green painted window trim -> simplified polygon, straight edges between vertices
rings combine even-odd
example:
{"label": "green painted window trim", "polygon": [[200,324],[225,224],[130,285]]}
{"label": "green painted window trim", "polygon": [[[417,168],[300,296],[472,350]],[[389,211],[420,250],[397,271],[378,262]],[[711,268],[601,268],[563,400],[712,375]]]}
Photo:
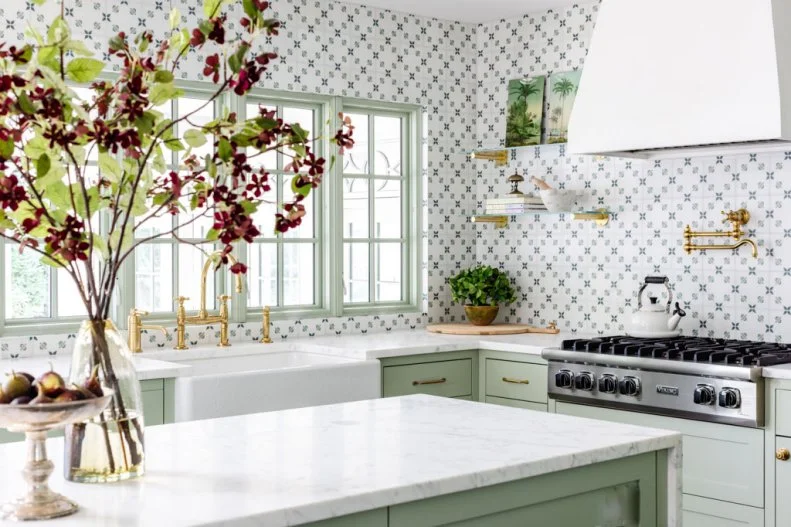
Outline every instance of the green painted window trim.
{"label": "green painted window trim", "polygon": [[[337,115],[345,110],[399,115],[405,118],[403,149],[407,178],[403,202],[405,253],[402,275],[403,302],[375,302],[344,305],[342,276],[343,266],[342,212],[343,208],[342,180],[343,160],[337,157],[317,195],[316,241],[317,245],[314,305],[279,307],[272,308],[272,320],[284,320],[378,314],[422,313],[422,191],[424,170],[422,156],[424,139],[422,110],[420,106],[340,97],[255,89],[246,97],[228,96],[217,102],[216,112],[225,107],[237,112],[244,109],[248,100],[261,99],[285,104],[310,105],[317,109],[316,129],[321,131],[324,138],[317,146],[317,152],[332,157],[329,139],[340,124]],[[5,302],[0,302],[0,336],[77,333],[84,316],[6,320]],[[111,317],[122,330],[126,327],[126,315],[135,305],[134,295],[135,285],[134,259],[129,259],[120,273],[116,300]],[[221,270],[214,285],[217,294],[232,291],[231,317],[234,322],[260,322],[262,309],[247,307],[247,290],[238,295],[231,286],[229,273]],[[205,82],[178,81],[186,96],[205,95],[213,91],[213,85]],[[175,306],[172,312],[155,313],[146,319],[148,323],[167,323],[175,320]],[[0,239],[0,276],[5,272],[5,242]],[[241,244],[237,249],[239,261],[247,262],[247,247]],[[57,289],[51,285],[51,295],[57,295]],[[154,243],[175,243],[172,239]],[[102,77],[113,80],[113,75]]]}

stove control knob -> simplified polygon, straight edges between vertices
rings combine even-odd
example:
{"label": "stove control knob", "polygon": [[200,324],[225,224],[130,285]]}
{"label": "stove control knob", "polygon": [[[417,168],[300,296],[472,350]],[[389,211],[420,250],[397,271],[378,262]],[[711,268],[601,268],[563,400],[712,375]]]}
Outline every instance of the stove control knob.
{"label": "stove control knob", "polygon": [[638,378],[630,376],[626,376],[619,382],[619,390],[621,395],[636,397],[640,394],[640,381]]}
{"label": "stove control knob", "polygon": [[704,384],[699,384],[694,391],[693,395],[694,403],[700,405],[714,405],[716,398],[716,390],[713,386]]}
{"label": "stove control knob", "polygon": [[735,388],[724,387],[719,393],[719,397],[718,402],[720,407],[731,409],[735,409],[740,407],[741,403],[741,398],[739,390]]}
{"label": "stove control knob", "polygon": [[588,391],[592,391],[595,385],[595,377],[593,373],[585,371],[578,373],[575,379],[575,386],[577,390]]}
{"label": "stove control knob", "polygon": [[572,371],[566,369],[562,369],[555,374],[555,383],[556,387],[566,389],[572,389],[574,385],[574,375]]}
{"label": "stove control knob", "polygon": [[602,393],[609,394],[616,394],[618,391],[618,381],[616,376],[612,374],[603,374],[598,381],[598,391]]}

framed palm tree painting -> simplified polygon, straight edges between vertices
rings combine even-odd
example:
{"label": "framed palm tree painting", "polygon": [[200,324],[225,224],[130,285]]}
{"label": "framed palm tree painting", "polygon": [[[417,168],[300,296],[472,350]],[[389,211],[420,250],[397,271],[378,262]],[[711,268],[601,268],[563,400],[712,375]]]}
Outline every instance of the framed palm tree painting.
{"label": "framed palm tree painting", "polygon": [[547,138],[546,142],[550,144],[557,143],[566,143],[568,135],[568,126],[581,76],[581,70],[552,74],[549,78]]}
{"label": "framed palm tree painting", "polygon": [[541,76],[528,79],[518,79],[510,81],[508,85],[508,108],[506,128],[506,147],[512,147],[536,145],[540,144],[544,102],[545,85],[546,77]]}

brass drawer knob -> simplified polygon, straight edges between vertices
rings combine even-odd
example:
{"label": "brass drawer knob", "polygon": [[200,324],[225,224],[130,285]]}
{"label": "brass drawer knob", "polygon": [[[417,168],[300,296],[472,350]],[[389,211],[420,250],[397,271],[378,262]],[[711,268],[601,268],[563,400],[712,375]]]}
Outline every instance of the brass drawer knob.
{"label": "brass drawer knob", "polygon": [[785,448],[781,448],[776,451],[776,459],[782,461],[788,461],[791,457],[791,451],[788,451],[790,450]]}

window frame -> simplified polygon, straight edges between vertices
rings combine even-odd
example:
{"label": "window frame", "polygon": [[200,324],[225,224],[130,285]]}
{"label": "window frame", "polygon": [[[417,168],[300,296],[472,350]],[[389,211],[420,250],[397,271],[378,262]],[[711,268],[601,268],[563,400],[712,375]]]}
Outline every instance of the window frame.
{"label": "window frame", "polygon": [[[215,113],[225,108],[243,115],[250,100],[270,101],[285,105],[312,106],[317,109],[314,125],[316,132],[323,138],[315,144],[318,154],[330,160],[334,154],[336,161],[325,173],[323,184],[315,191],[316,208],[308,211],[309,216],[314,215],[314,243],[316,248],[314,278],[314,306],[272,307],[272,320],[284,320],[422,312],[422,201],[424,140],[423,133],[423,109],[417,105],[255,88],[246,96],[227,95],[215,102]],[[343,157],[336,154],[329,140],[341,124],[338,114],[342,112],[355,112],[402,117],[402,196],[402,241],[405,245],[402,266],[402,301],[344,304],[343,278],[344,256],[343,216]],[[5,302],[0,302],[0,335],[5,337],[77,332],[85,316],[76,316],[23,319],[6,319]],[[121,329],[126,327],[126,316],[135,305],[135,257],[129,257],[120,271],[111,317]],[[215,275],[215,293],[231,293],[230,320],[237,323],[260,322],[263,308],[248,308],[248,287],[239,295],[232,286],[230,273],[223,269]],[[185,91],[186,96],[211,94],[217,88],[211,83],[176,80],[177,86]],[[146,320],[156,323],[172,323],[175,319],[175,304],[173,312],[154,313]],[[0,239],[0,276],[5,276],[5,251],[10,242]],[[235,255],[240,262],[247,263],[249,250],[246,243],[237,245]],[[56,282],[51,281],[50,299],[57,296]],[[107,217],[99,218],[102,232],[107,230]],[[178,250],[179,243],[171,239],[151,243],[170,243]],[[278,288],[282,290],[282,270],[278,270]],[[113,74],[100,77],[112,81]],[[368,180],[376,175],[360,175]],[[172,287],[178,290],[177,278]],[[374,149],[373,143],[369,141],[369,148]],[[369,240],[375,240],[371,232]]]}

